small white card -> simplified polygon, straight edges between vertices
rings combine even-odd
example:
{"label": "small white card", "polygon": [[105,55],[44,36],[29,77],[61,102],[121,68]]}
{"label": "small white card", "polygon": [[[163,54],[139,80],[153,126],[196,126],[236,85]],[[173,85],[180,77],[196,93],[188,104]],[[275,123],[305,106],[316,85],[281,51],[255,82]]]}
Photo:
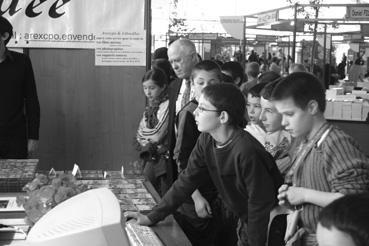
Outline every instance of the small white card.
{"label": "small white card", "polygon": [[16,197],[0,197],[0,212],[9,212],[24,211],[24,209],[22,205],[18,205],[16,201]]}
{"label": "small white card", "polygon": [[82,176],[81,173],[79,166],[75,163],[72,171],[72,175],[76,177],[77,175]]}

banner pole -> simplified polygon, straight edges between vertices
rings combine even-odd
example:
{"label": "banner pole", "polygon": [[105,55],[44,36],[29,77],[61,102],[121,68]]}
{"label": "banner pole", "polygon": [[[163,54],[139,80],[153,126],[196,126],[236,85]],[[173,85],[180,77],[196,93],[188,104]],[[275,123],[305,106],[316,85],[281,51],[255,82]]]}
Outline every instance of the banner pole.
{"label": "banner pole", "polygon": [[145,0],[145,15],[144,13],[145,19],[145,25],[144,29],[146,30],[146,70],[152,69],[151,68],[151,52],[152,32],[152,17],[151,4],[151,0]]}

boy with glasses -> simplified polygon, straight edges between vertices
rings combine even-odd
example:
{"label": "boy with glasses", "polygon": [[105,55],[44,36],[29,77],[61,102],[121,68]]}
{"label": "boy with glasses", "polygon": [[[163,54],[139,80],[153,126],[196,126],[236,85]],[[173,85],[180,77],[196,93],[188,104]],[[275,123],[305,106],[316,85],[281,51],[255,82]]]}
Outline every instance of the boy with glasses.
{"label": "boy with glasses", "polygon": [[214,183],[221,199],[227,209],[237,216],[239,220],[238,235],[238,245],[265,246],[270,211],[275,204],[276,187],[280,182],[281,177],[277,178],[272,176],[277,168],[272,157],[250,134],[243,130],[244,122],[245,101],[241,91],[235,86],[231,84],[214,84],[204,88],[199,100],[199,105],[195,112],[195,118],[199,131],[202,132],[190,156],[187,168],[183,171],[159,204],[147,215],[128,211],[125,216],[137,218],[137,223],[144,225],[150,225],[158,222],[171,213],[202,184],[210,180]]}

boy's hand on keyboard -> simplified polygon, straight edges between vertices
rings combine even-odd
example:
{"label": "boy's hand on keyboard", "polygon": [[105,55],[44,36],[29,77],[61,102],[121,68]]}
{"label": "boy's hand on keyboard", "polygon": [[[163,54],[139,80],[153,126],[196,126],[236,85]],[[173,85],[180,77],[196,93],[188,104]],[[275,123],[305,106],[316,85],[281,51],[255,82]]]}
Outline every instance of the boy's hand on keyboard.
{"label": "boy's hand on keyboard", "polygon": [[148,226],[153,224],[151,220],[145,215],[142,214],[138,212],[137,212],[128,211],[124,213],[124,215],[127,219],[127,220],[131,219],[135,219],[137,224],[141,225]]}

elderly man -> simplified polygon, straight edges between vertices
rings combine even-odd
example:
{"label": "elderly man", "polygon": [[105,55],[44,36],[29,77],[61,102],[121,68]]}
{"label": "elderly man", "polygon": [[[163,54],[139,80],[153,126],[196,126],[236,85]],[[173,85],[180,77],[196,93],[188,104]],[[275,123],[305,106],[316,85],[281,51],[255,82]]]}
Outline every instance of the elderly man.
{"label": "elderly man", "polygon": [[[168,127],[169,149],[169,154],[170,160],[173,160],[173,150],[175,146],[175,122],[176,116],[181,109],[190,101],[191,97],[191,86],[190,77],[193,67],[198,63],[198,59],[195,46],[190,40],[186,39],[178,39],[171,44],[168,49],[168,56],[169,60],[175,73],[178,78],[171,83],[168,89],[169,99],[169,123]],[[173,172],[173,177],[168,176],[168,181],[173,182],[175,178],[177,168],[173,162],[172,168]]]}
{"label": "elderly man", "polygon": [[13,28],[8,20],[0,16],[0,93],[0,159],[22,159],[26,158],[36,150],[38,145],[40,114],[40,109],[33,72],[30,59],[26,56],[17,52],[9,51],[6,47],[13,33]]}

